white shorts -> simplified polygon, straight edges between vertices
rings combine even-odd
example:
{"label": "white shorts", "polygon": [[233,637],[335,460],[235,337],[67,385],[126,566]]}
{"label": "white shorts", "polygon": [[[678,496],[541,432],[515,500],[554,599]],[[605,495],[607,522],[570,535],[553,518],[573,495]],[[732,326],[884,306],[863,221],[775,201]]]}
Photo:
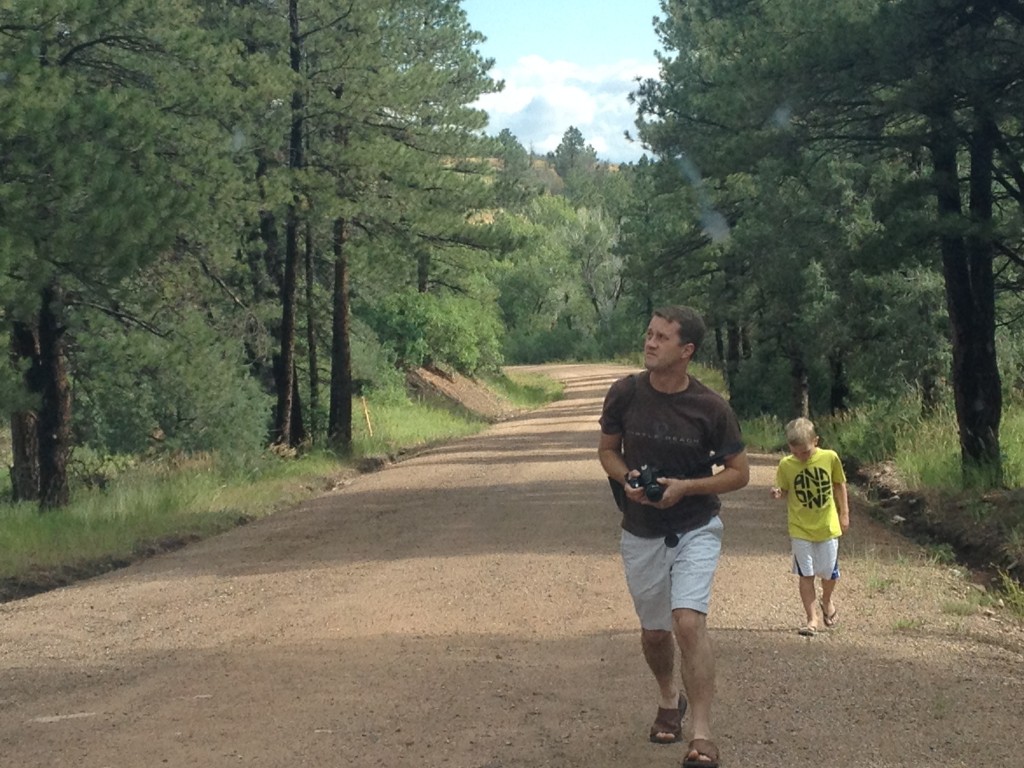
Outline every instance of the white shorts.
{"label": "white shorts", "polygon": [[825,541],[815,542],[795,538],[791,538],[791,547],[793,558],[792,573],[803,577],[814,576],[829,580],[838,579],[840,575],[838,559],[839,538],[833,538]]}
{"label": "white shorts", "polygon": [[627,584],[643,629],[669,631],[673,629],[672,610],[684,608],[707,614],[709,606],[712,584],[721,549],[723,526],[720,516],[716,515],[704,526],[682,535],[675,546],[669,547],[663,538],[642,538],[622,530],[620,546]]}

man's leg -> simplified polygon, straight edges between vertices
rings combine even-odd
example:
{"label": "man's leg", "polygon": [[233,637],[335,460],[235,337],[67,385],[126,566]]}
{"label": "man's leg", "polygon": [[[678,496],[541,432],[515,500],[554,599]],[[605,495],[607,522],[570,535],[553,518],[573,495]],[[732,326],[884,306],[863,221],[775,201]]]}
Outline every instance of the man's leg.
{"label": "man's leg", "polygon": [[[680,739],[680,701],[678,680],[675,676],[675,646],[671,626],[669,561],[666,556],[667,551],[663,539],[643,539],[623,531],[621,546],[627,582],[641,626],[641,644],[644,657],[655,678],[658,688],[658,715],[650,733],[650,740],[659,743],[672,743]],[[654,630],[642,627],[659,627]]]}
{"label": "man's leg", "polygon": [[674,672],[675,643],[671,631],[641,629],[641,641],[644,657],[656,680],[659,690],[659,707],[673,709],[678,706],[679,687]]}
{"label": "man's leg", "polygon": [[705,614],[689,609],[676,609],[673,614],[676,639],[679,645],[681,660],[681,676],[684,685],[692,719],[694,739],[711,739],[711,707],[714,693],[715,673],[715,662],[706,623]]}
{"label": "man's leg", "polygon": [[693,737],[688,755],[691,760],[698,759],[698,752],[717,760],[717,749],[712,742],[711,711],[715,681],[715,663],[706,621],[714,576],[720,553],[723,527],[721,519],[716,516],[705,526],[688,533],[683,537],[677,550],[672,571],[672,624],[681,659],[680,672],[691,712]]}

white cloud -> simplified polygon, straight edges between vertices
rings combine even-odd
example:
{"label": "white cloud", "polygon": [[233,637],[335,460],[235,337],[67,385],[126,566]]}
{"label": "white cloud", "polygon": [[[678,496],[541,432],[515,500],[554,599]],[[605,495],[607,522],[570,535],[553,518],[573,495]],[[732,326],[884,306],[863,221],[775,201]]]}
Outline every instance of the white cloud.
{"label": "white cloud", "polygon": [[491,73],[495,80],[505,80],[505,88],[501,93],[485,95],[477,104],[490,115],[488,133],[495,135],[507,127],[523,146],[540,154],[555,150],[569,126],[577,127],[602,160],[621,162],[637,160],[643,152],[638,143],[627,142],[622,133],[628,130],[635,135],[635,107],[628,102],[627,95],[637,87],[636,78],[655,78],[658,74],[658,64],[625,60],[595,67],[584,67],[567,61],[549,61],[535,54],[521,58],[511,67],[495,68]]}

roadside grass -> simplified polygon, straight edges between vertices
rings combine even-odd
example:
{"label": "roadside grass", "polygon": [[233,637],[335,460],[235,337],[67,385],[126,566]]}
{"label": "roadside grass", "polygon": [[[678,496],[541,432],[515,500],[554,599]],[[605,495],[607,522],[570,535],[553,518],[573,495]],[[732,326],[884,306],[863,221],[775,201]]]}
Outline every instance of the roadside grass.
{"label": "roadside grass", "polygon": [[979,601],[973,600],[958,600],[956,601],[950,601],[943,603],[941,609],[943,613],[954,616],[965,617],[975,614],[980,609]]}
{"label": "roadside grass", "polygon": [[516,371],[487,376],[483,378],[490,389],[519,407],[531,409],[559,399],[564,391],[564,384],[548,377]]}
{"label": "roadside grass", "polygon": [[924,626],[924,621],[920,619],[906,618],[902,618],[895,621],[893,625],[893,629],[898,632],[907,632],[922,629]]}
{"label": "roadside grass", "polygon": [[[99,466],[119,468],[100,484],[75,482],[69,506],[41,512],[35,503],[0,503],[0,600],[31,594],[51,586],[118,567],[139,558],[211,536],[316,495],[333,486],[337,478],[354,473],[365,458],[398,454],[430,444],[480,432],[489,425],[485,420],[413,400],[395,403],[392,397],[384,402],[367,404],[369,420],[362,415],[362,400],[354,400],[353,453],[343,458],[317,450],[286,460],[271,453],[226,463],[213,456],[190,457],[187,461],[141,462],[133,460],[89,459],[89,473]],[[562,385],[544,377],[516,373],[491,379],[488,383],[515,408],[532,409],[560,397]]]}
{"label": "roadside grass", "polygon": [[308,481],[336,472],[337,461],[326,455],[308,455],[289,463],[268,455],[244,468],[219,466],[214,458],[192,463],[185,469],[153,464],[140,467],[111,482],[105,489],[78,489],[67,507],[40,512],[36,504],[0,504],[0,580],[21,581],[54,568],[89,569],[91,564],[104,571],[104,564],[119,564],[149,553],[204,538],[271,513],[283,502],[293,502],[312,495],[318,488]]}
{"label": "roadside grass", "polygon": [[485,419],[472,417],[465,413],[455,413],[451,410],[423,403],[399,402],[386,402],[379,404],[370,403],[363,411],[362,403],[353,422],[353,458],[358,459],[372,456],[393,455],[434,442],[458,438],[481,431],[488,423]]}

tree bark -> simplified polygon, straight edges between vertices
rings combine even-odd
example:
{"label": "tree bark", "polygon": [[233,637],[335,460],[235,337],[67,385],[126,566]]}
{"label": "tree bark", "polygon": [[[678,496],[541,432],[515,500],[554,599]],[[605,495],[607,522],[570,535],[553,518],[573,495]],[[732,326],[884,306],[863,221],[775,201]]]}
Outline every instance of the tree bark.
{"label": "tree bark", "polygon": [[315,287],[313,231],[308,221],[305,232],[305,285],[306,303],[307,353],[309,368],[309,427],[308,438],[310,443],[316,443],[320,432],[319,416],[320,396],[317,326],[315,315],[314,291]]}
{"label": "tree bark", "polygon": [[974,131],[970,148],[970,194],[971,234],[965,237],[960,226],[963,216],[957,161],[958,144],[955,124],[949,111],[937,115],[931,147],[940,230],[940,244],[952,347],[952,382],[959,432],[963,478],[966,486],[997,486],[1003,481],[999,440],[999,427],[1001,416],[1001,386],[995,347],[995,305],[992,243],[978,230],[992,218],[992,183],[993,125],[982,118]]}
{"label": "tree bark", "polygon": [[425,247],[417,253],[417,292],[421,294],[427,293],[429,289],[429,281],[431,261],[431,254]]}
{"label": "tree bark", "polygon": [[726,336],[726,342],[724,366],[727,385],[731,387],[733,382],[737,381],[740,368],[740,360],[741,334],[738,325],[735,320],[731,319],[727,321]]}
{"label": "tree bark", "polygon": [[807,369],[800,352],[790,352],[791,407],[794,418],[799,417],[809,418],[809,383]]}
{"label": "tree bark", "polygon": [[70,497],[67,469],[71,439],[71,392],[68,379],[65,350],[66,342],[63,320],[63,291],[55,282],[43,290],[39,324],[39,350],[43,384],[38,426],[40,481],[40,504],[43,509],[67,506]]}
{"label": "tree bark", "polygon": [[[284,266],[282,285],[282,315],[277,387],[277,405],[275,414],[274,443],[280,446],[295,447],[296,443],[292,428],[293,402],[295,387],[295,346],[297,305],[299,202],[293,201],[288,208],[286,227]],[[297,89],[293,92],[291,103],[291,126],[289,144],[289,169],[299,169],[303,167],[303,120],[304,100],[302,92]],[[297,0],[289,0],[290,57],[291,69],[298,74],[301,70],[302,47]]]}
{"label": "tree bark", "polygon": [[346,247],[346,225],[344,219],[337,219],[334,225],[333,243],[334,271],[331,363],[328,443],[331,449],[341,454],[348,454],[352,448],[352,398],[354,393],[352,383],[349,314],[349,274]]}
{"label": "tree bark", "polygon": [[40,501],[40,479],[38,429],[38,414],[34,411],[20,411],[11,415],[12,463],[10,470],[10,476],[12,487],[12,500],[16,502],[25,501]]}
{"label": "tree bark", "polygon": [[850,391],[842,352],[836,351],[829,356],[830,381],[830,412],[833,416],[848,411],[848,400]]}
{"label": "tree bark", "polygon": [[[11,414],[12,466],[10,471],[13,501],[40,501],[40,480],[38,426],[38,412],[34,410],[19,410]],[[13,362],[30,361],[24,376],[24,386],[28,392],[39,394],[41,387],[41,380],[39,364],[39,342],[37,328],[22,322],[15,322],[11,331],[11,355]]]}

